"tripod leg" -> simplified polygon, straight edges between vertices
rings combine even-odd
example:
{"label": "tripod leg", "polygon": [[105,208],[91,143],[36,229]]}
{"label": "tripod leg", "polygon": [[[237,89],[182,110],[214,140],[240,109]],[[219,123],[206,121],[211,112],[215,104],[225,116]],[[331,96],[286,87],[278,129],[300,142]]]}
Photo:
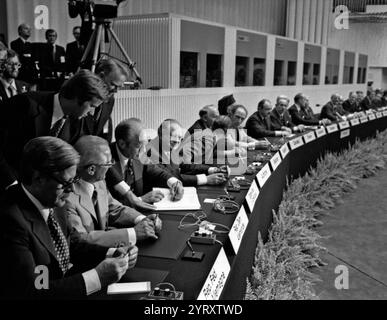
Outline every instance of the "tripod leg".
{"label": "tripod leg", "polygon": [[92,49],[92,48],[95,43],[95,41],[97,33],[97,27],[93,32],[91,37],[89,41],[85,51],[82,57],[78,71],[80,70],[87,60],[88,57]]}
{"label": "tripod leg", "polygon": [[97,32],[95,44],[93,56],[91,70],[94,74],[96,66],[98,55],[100,47],[102,33],[103,29],[103,25],[101,24],[99,24],[97,30]]}
{"label": "tripod leg", "polygon": [[112,38],[113,38],[117,45],[119,49],[127,61],[127,62],[132,70],[136,76],[136,80],[140,82],[138,83],[142,83],[142,80],[136,69],[133,64],[133,62],[130,58],[128,54],[126,52],[122,44],[118,38],[114,31],[111,27],[111,25],[109,25],[108,30]]}

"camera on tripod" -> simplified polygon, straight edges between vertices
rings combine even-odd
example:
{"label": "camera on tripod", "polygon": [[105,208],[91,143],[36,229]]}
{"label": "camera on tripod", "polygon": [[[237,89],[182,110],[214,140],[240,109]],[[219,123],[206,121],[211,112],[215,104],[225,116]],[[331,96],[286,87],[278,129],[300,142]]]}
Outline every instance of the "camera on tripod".
{"label": "camera on tripod", "polygon": [[75,18],[79,15],[83,16],[85,12],[89,14],[97,19],[112,19],[117,18],[118,14],[118,7],[122,1],[126,0],[69,0],[68,4],[69,8],[69,14],[71,18]]}

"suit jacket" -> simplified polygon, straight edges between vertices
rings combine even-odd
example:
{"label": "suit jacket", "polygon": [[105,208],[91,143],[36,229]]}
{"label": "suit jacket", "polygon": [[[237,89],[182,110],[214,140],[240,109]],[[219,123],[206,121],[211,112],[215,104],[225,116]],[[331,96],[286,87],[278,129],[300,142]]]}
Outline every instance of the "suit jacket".
{"label": "suit jacket", "polygon": [[107,189],[105,181],[101,181],[94,184],[96,188],[98,196],[98,202],[97,202],[102,220],[101,222],[103,229],[99,227],[97,215],[92,200],[82,182],[74,185],[74,192],[67,198],[65,207],[60,209],[67,213],[70,225],[76,236],[80,235],[81,239],[85,240],[86,242],[114,248],[119,243],[124,243],[127,247],[129,245],[128,232],[123,228],[128,228],[134,226],[134,221],[141,214],[133,209],[125,206],[113,198]]}
{"label": "suit jacket", "polygon": [[325,118],[330,120],[334,122],[337,121],[341,120],[340,116],[343,116],[349,113],[345,111],[342,106],[334,106],[332,102],[331,101],[324,105],[321,111],[320,118],[323,119]]}
{"label": "suit jacket", "polygon": [[364,111],[371,109],[372,109],[372,105],[373,105],[372,101],[368,96],[364,98],[360,103],[361,109]]}
{"label": "suit jacket", "polygon": [[184,186],[198,186],[198,181],[196,175],[203,174],[207,175],[210,167],[209,165],[200,164],[187,164],[183,163],[183,159],[179,153],[180,152],[174,152],[175,159],[173,156],[167,157],[167,155],[162,153],[162,147],[161,142],[159,138],[156,138],[147,144],[148,156],[151,163],[158,166],[168,172],[173,176],[182,181]]}
{"label": "suit jacket", "polygon": [[188,130],[189,134],[193,134],[195,130],[203,130],[207,129],[207,127],[203,121],[204,120],[200,119],[196,121]]}
{"label": "suit jacket", "polygon": [[[14,181],[16,177],[23,148],[28,141],[36,137],[45,136],[49,135],[52,120],[53,110],[54,92],[30,92],[15,96],[5,101],[2,106],[2,116],[0,120],[0,189],[3,189]],[[59,137],[64,140],[70,143],[74,143],[78,138],[80,134],[80,129],[68,121]]]}
{"label": "suit jacket", "polygon": [[55,44],[55,59],[53,59],[52,52],[52,47],[49,43],[41,44],[39,51],[39,64],[42,78],[56,76],[55,72],[65,72],[65,49],[61,46]]}
{"label": "suit jacket", "polygon": [[207,128],[207,129],[200,131],[195,132],[191,135],[187,135],[186,137],[179,147],[179,151],[183,157],[183,162],[186,164],[214,164],[214,150],[216,146],[216,139],[212,130]]}
{"label": "suit jacket", "polygon": [[300,110],[299,111],[297,107],[294,103],[288,110],[290,115],[291,115],[292,121],[295,125],[300,125],[300,124],[304,125],[311,126],[319,125],[319,121],[315,115],[314,115],[312,110],[310,107],[304,108],[300,108]]}
{"label": "suit jacket", "polygon": [[[95,111],[94,116],[90,115],[81,120],[82,122],[82,130],[84,135],[92,135],[102,137],[110,143],[112,139],[113,133],[113,128],[111,114],[112,114],[115,101],[114,96],[111,96],[108,101],[104,103],[99,107]],[[104,129],[106,125],[107,130]]]}
{"label": "suit jacket", "polygon": [[[152,188],[156,186],[161,187],[167,187],[167,181],[173,176],[166,171],[154,165],[144,165],[138,159],[133,159],[133,165],[134,181],[132,191],[137,196],[141,196],[152,190]],[[124,203],[125,200],[113,187],[124,180],[125,174],[122,170],[116,147],[116,143],[112,143],[110,146],[113,159],[116,161],[115,165],[110,168],[109,169],[106,175],[106,181],[108,189],[115,199]]]}
{"label": "suit jacket", "polygon": [[256,112],[250,116],[246,123],[247,135],[255,139],[258,139],[266,137],[274,137],[275,135],[275,130],[273,126],[271,121],[270,116],[269,116],[264,119],[262,119],[260,115]]}
{"label": "suit jacket", "polygon": [[71,73],[76,73],[80,64],[84,51],[84,46],[82,45],[78,45],[77,41],[73,41],[75,42],[68,43],[66,47],[66,72]]}
{"label": "suit jacket", "polygon": [[293,130],[295,126],[292,122],[291,116],[287,110],[284,110],[282,117],[278,112],[275,107],[270,115],[270,119],[273,127],[275,131],[281,131],[282,129],[280,128],[285,127],[287,127]]}
{"label": "suit jacket", "polygon": [[344,110],[345,110],[349,113],[353,113],[357,112],[362,111],[361,106],[356,102],[355,101],[352,105],[349,100],[345,100],[342,105]]}
{"label": "suit jacket", "polygon": [[[1,218],[0,230],[0,246],[2,254],[7,258],[7,262],[0,265],[1,288],[3,297],[10,298],[78,298],[85,297],[86,293],[85,284],[81,272],[94,268],[98,263],[104,259],[108,248],[88,244],[76,237],[70,242],[70,229],[65,215],[53,214],[59,224],[69,245],[71,262],[74,266],[64,276],[60,268],[49,229],[41,214],[27,196],[21,186],[17,185],[12,187],[7,191],[5,200],[1,204],[0,214]],[[49,274],[49,290],[37,290],[34,283],[37,276],[34,269],[38,266],[47,266]]]}
{"label": "suit jacket", "polygon": [[[16,90],[17,90],[17,94],[28,92],[31,90],[31,85],[26,82],[19,80],[15,80]],[[9,99],[5,88],[4,87],[3,83],[0,80],[0,103],[4,101]]]}
{"label": "suit jacket", "polygon": [[29,42],[24,42],[19,38],[10,43],[11,49],[15,51],[19,56],[20,61],[22,65],[19,71],[18,79],[32,84],[37,82],[37,74],[34,62],[36,59],[36,53],[34,47],[34,45]]}

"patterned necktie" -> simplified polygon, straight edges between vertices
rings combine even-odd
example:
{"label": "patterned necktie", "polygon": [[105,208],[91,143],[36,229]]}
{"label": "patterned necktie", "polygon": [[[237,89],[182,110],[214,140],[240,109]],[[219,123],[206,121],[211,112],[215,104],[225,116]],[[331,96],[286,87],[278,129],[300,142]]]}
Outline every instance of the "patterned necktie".
{"label": "patterned necktie", "polygon": [[124,176],[125,181],[132,189],[132,186],[134,182],[134,173],[132,167],[133,166],[132,159],[129,159],[126,166]]}
{"label": "patterned necktie", "polygon": [[68,271],[69,267],[70,259],[70,254],[68,245],[65,237],[59,224],[55,219],[53,215],[53,211],[51,208],[50,211],[47,222],[51,237],[52,238],[59,265],[64,275]]}
{"label": "patterned necktie", "polygon": [[67,118],[68,117],[64,116],[56,122],[55,123],[51,129],[50,131],[50,135],[54,137],[59,137],[60,134],[67,120]]}
{"label": "patterned necktie", "polygon": [[95,187],[94,188],[93,194],[92,196],[92,200],[94,208],[97,218],[98,228],[95,229],[101,230],[105,230],[105,228],[102,222],[102,219],[98,203],[98,193]]}

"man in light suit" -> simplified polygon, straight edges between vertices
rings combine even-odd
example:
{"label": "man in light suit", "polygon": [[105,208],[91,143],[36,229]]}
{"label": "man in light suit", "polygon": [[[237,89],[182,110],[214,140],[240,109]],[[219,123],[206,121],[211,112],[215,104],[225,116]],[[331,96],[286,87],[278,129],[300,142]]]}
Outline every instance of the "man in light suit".
{"label": "man in light suit", "polygon": [[20,158],[23,147],[29,140],[36,137],[52,135],[60,138],[71,144],[78,140],[80,133],[80,127],[74,126],[75,120],[85,117],[88,113],[94,113],[94,109],[100,105],[107,98],[107,91],[102,80],[91,72],[87,70],[81,70],[64,84],[58,94],[51,92],[31,92],[15,96],[3,103],[2,110],[2,116],[0,119],[0,190],[5,188],[16,182]]}
{"label": "man in light suit", "polygon": [[[28,142],[23,151],[21,158],[21,173],[20,184],[13,186],[7,190],[6,196],[0,204],[0,249],[8,263],[0,263],[0,297],[8,299],[34,299],[83,298],[119,280],[129,267],[133,267],[136,262],[138,249],[133,247],[128,251],[129,256],[125,256],[126,250],[105,247],[89,244],[79,238],[74,237],[70,243],[70,231],[66,215],[56,213],[53,208],[63,206],[72,188],[75,178],[79,155],[70,145],[60,139],[52,137],[39,137]],[[48,282],[43,281],[45,274]]]}
{"label": "man in light suit", "polygon": [[104,139],[94,136],[82,136],[74,146],[81,156],[81,160],[78,169],[78,175],[81,180],[74,185],[74,192],[66,200],[66,204],[63,208],[68,215],[71,227],[75,231],[77,236],[80,234],[81,238],[90,243],[113,247],[121,244],[125,246],[134,245],[137,240],[143,240],[149,238],[157,239],[156,232],[161,230],[161,220],[155,215],[146,216],[142,215],[134,209],[124,206],[112,197],[107,189],[104,179],[107,171],[113,164],[110,149],[108,143]]}

